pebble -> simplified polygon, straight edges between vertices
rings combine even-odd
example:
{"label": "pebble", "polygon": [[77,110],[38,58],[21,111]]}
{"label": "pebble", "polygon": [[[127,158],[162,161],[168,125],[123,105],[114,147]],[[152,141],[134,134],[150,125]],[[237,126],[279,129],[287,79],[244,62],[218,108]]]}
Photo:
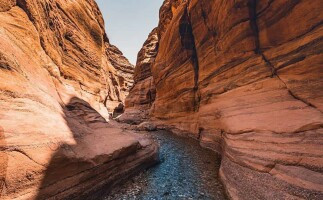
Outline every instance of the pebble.
{"label": "pebble", "polygon": [[134,177],[126,183],[111,191],[109,195],[103,197],[102,199],[109,200],[129,199],[140,200],[160,200],[164,199],[175,200],[199,199],[206,200],[222,200],[227,199],[225,195],[223,186],[218,178],[220,163],[219,157],[213,152],[202,148],[195,140],[188,138],[182,138],[166,131],[157,131],[151,133],[153,137],[160,145],[160,156],[163,161],[158,165]]}

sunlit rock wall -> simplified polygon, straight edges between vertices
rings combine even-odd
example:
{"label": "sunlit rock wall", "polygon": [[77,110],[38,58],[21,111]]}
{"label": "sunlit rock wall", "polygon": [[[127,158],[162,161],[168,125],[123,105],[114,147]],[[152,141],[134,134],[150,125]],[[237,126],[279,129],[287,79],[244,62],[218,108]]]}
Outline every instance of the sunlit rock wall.
{"label": "sunlit rock wall", "polygon": [[142,48],[138,53],[137,62],[134,73],[134,85],[126,99],[125,103],[126,109],[125,113],[119,118],[120,121],[137,124],[149,119],[149,111],[155,99],[156,92],[155,90],[154,81],[152,76],[151,69],[156,57],[158,48],[158,38],[157,27],[149,35]]}
{"label": "sunlit rock wall", "polygon": [[133,67],[117,48],[110,44],[105,34],[103,18],[94,0],[75,0],[71,1],[57,0],[38,1],[34,0],[2,0],[0,4],[0,199],[46,199],[50,198],[63,199],[69,197],[78,197],[107,183],[111,186],[117,181],[129,174],[152,163],[156,160],[157,147],[154,143],[143,136],[127,132],[108,122],[109,112],[113,112],[115,107],[123,103],[127,94],[132,86]]}
{"label": "sunlit rock wall", "polygon": [[199,140],[201,144],[222,154],[223,159],[220,174],[230,197],[234,199],[292,199],[296,198],[315,199],[323,198],[323,159],[323,128],[323,84],[322,35],[323,5],[320,0],[307,1],[303,0],[292,1],[276,0],[265,1],[249,0],[228,1],[208,0],[174,1],[166,0],[161,8],[160,21],[157,31],[159,37],[158,52],[151,69],[156,91],[156,97],[150,111],[152,120],[161,127],[170,129],[176,133],[190,136]]}

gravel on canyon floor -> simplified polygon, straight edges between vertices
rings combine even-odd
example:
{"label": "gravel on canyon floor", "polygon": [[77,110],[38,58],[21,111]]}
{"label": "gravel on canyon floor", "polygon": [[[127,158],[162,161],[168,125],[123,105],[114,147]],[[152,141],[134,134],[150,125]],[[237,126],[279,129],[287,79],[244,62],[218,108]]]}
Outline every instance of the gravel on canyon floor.
{"label": "gravel on canyon floor", "polygon": [[152,133],[153,138],[160,144],[160,157],[161,161],[158,165],[143,172],[132,178],[120,186],[111,191],[109,195],[101,198],[105,200],[138,200],[181,199],[193,199],[218,200],[226,199],[223,186],[220,181],[218,175],[220,164],[220,159],[218,155],[211,151],[203,148],[194,139],[179,137],[166,131],[157,131]]}

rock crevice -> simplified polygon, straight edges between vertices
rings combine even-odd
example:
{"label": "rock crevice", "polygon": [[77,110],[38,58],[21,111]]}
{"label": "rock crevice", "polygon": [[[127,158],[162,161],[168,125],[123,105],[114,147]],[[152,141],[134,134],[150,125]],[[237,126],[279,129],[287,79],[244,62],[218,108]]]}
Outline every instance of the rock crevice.
{"label": "rock crevice", "polygon": [[[323,165],[321,158],[322,132],[323,110],[322,53],[322,4],[317,1],[250,0],[246,1],[214,1],[190,0],[192,1],[166,0],[160,10],[160,22],[157,28],[158,36],[158,50],[153,63],[150,65],[156,91],[156,97],[152,106],[148,106],[150,114],[148,120],[159,127],[171,130],[177,134],[184,135],[198,139],[202,146],[212,149],[222,154],[221,177],[230,197],[234,199],[271,199],[304,198],[321,199],[323,194],[321,181],[306,178],[298,173],[301,171],[309,177],[321,176]],[[271,188],[275,188],[275,192],[268,192]],[[265,184],[260,184],[265,177]],[[305,183],[302,187],[298,182]],[[137,113],[142,108],[137,107]],[[130,96],[136,94],[131,91]],[[126,104],[126,113],[129,108]]]}
{"label": "rock crevice", "polygon": [[195,96],[194,101],[194,109],[197,113],[198,110],[200,99],[198,88],[199,82],[199,65],[194,35],[193,31],[193,27],[192,27],[188,9],[188,5],[187,5],[182,17],[181,18],[179,22],[179,32],[181,40],[181,44],[187,54],[186,56],[190,59],[191,64],[193,68],[194,74],[194,87],[193,89],[195,94],[193,95]]}
{"label": "rock crevice", "polygon": [[[256,0],[249,0],[248,5],[249,9],[250,23],[251,29],[255,38],[255,53],[260,55],[271,71],[272,74],[271,77],[277,77],[284,84],[290,95],[294,98],[315,109],[318,109],[318,111],[322,112],[314,105],[303,99],[294,94],[288,87],[286,83],[280,78],[277,71],[283,68],[284,67],[283,65],[278,68],[273,66],[273,65],[266,57],[262,51],[260,42],[259,37],[259,30],[257,22],[257,18],[261,13],[261,12],[257,13],[257,5],[258,1]],[[286,64],[286,66],[299,62],[305,59],[305,57],[299,57],[301,58],[296,58],[290,61]],[[267,7],[271,7],[270,6],[273,1],[269,2]],[[267,9],[265,8],[262,12],[264,12]],[[309,32],[312,30],[314,29],[310,29]],[[296,3],[297,4],[292,4],[294,5],[298,4]],[[316,27],[316,26],[317,25],[313,26]]]}

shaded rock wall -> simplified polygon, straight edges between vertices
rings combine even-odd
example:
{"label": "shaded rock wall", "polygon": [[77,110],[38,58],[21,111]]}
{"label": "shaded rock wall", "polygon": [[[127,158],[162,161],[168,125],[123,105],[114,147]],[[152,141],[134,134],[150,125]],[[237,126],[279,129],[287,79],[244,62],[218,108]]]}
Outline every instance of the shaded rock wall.
{"label": "shaded rock wall", "polygon": [[139,169],[146,167],[156,161],[157,145],[144,136],[131,133],[123,130],[112,122],[107,122],[110,112],[124,100],[132,83],[133,67],[116,47],[110,44],[104,30],[104,23],[100,12],[94,0],[76,0],[72,1],[58,0],[37,1],[33,0],[8,0],[0,2],[0,138],[0,199],[46,199],[50,198],[63,199],[77,195],[83,195],[106,184],[112,185],[123,178]]}
{"label": "shaded rock wall", "polygon": [[170,129],[179,134],[184,134],[200,140],[201,144],[222,154],[223,161],[220,173],[229,195],[234,199],[291,199],[295,198],[316,199],[322,198],[323,192],[322,128],[323,124],[322,104],[323,100],[322,39],[323,25],[322,4],[319,0],[309,1],[291,1],[277,0],[265,1],[249,0],[227,1],[205,0],[177,1],[166,0],[161,8],[160,21],[158,28],[159,42],[158,53],[151,70],[156,90],[156,98],[150,110],[152,120],[161,127]]}

